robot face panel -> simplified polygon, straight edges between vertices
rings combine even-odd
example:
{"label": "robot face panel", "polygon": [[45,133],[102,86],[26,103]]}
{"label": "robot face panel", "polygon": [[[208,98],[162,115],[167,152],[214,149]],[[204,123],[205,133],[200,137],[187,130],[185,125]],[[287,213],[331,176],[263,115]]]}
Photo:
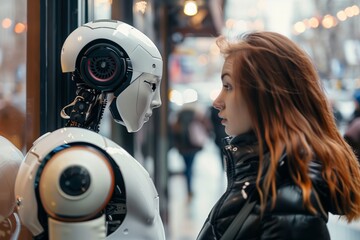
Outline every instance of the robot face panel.
{"label": "robot face panel", "polygon": [[114,119],[125,126],[129,132],[136,132],[142,127],[144,123],[148,121],[152,114],[152,110],[161,106],[160,91],[160,87],[161,79],[154,75],[144,73],[141,75],[115,99],[114,99],[110,109],[113,114]]}

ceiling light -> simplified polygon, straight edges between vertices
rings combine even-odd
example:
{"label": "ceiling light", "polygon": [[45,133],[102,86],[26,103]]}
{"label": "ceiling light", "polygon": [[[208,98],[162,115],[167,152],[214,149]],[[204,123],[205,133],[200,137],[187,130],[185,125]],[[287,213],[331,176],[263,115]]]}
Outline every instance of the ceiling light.
{"label": "ceiling light", "polygon": [[197,14],[198,12],[198,6],[196,2],[196,1],[191,0],[187,0],[186,2],[185,0],[184,9],[184,14],[185,14],[189,16],[193,16]]}

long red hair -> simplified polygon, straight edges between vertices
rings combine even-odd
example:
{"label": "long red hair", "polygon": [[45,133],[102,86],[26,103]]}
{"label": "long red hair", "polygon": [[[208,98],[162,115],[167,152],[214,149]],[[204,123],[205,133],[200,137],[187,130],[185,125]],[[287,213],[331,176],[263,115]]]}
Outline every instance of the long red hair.
{"label": "long red hair", "polygon": [[[256,32],[243,35],[238,41],[228,41],[222,36],[217,39],[217,43],[225,57],[233,59],[233,75],[241,95],[248,104],[253,123],[253,128],[259,140],[260,149],[263,150],[266,144],[270,153],[270,159],[266,160],[260,154],[260,166],[257,181],[257,188],[260,195],[262,209],[264,209],[269,195],[274,205],[276,198],[276,173],[279,159],[285,149],[287,154],[291,175],[295,183],[302,189],[304,205],[312,212],[316,212],[310,201],[312,183],[309,174],[309,162],[315,159],[322,164],[322,177],[327,182],[331,199],[339,211],[350,221],[360,217],[360,175],[359,164],[352,150],[342,137],[336,126],[332,111],[313,63],[308,55],[304,51],[288,38],[280,34],[272,32]],[[262,173],[263,161],[268,161],[268,168]],[[263,175],[263,182],[260,187],[260,179]]]}

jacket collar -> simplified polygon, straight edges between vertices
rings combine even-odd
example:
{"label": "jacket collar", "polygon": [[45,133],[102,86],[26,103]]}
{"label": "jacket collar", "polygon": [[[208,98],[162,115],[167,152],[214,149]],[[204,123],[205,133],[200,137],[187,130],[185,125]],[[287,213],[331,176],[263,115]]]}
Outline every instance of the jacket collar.
{"label": "jacket collar", "polygon": [[253,130],[247,132],[234,137],[229,137],[225,138],[226,144],[231,144],[240,146],[251,145],[255,143],[257,143],[257,138]]}

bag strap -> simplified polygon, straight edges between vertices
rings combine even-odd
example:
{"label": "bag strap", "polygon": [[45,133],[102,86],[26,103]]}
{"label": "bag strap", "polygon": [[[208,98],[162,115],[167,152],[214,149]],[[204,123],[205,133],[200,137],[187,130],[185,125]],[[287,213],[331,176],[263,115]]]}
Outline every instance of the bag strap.
{"label": "bag strap", "polygon": [[248,197],[248,198],[244,205],[235,218],[225,232],[221,238],[221,240],[233,240],[241,228],[246,219],[254,207],[256,203],[256,201],[254,201],[250,202],[250,197]]}

